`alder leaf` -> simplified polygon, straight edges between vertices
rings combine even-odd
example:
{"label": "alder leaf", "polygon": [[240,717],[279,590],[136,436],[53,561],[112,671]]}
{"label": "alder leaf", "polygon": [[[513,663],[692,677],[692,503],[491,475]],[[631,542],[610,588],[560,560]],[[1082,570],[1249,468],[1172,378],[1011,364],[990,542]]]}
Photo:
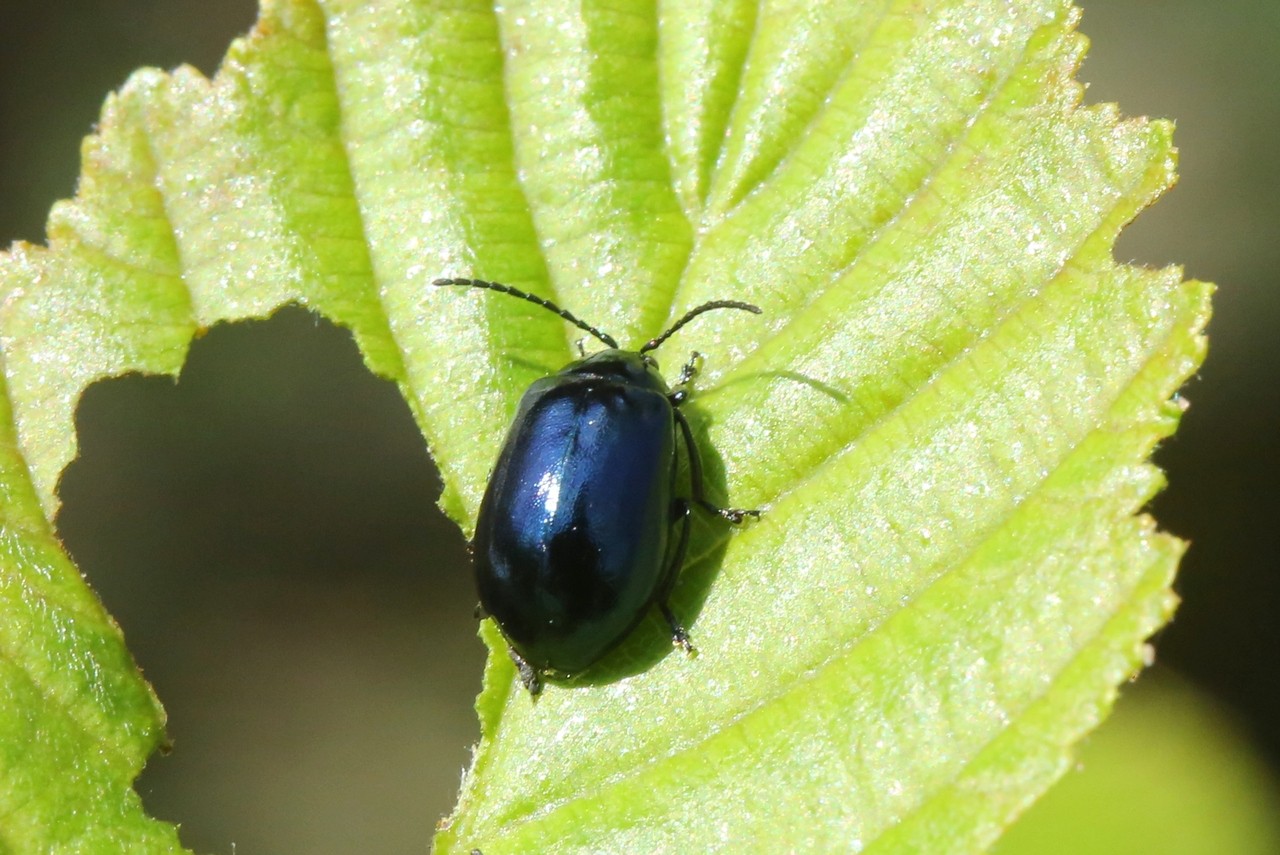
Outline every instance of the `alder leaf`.
{"label": "alder leaf", "polygon": [[1229,715],[1167,672],[1159,669],[1127,695],[1108,722],[1082,742],[1075,767],[1003,836],[993,851],[999,855],[1073,855],[1084,852],[1154,852],[1194,855],[1209,852],[1230,852],[1239,855],[1270,855],[1280,850],[1280,786],[1255,747]]}
{"label": "alder leaf", "polygon": [[825,3],[515,1],[502,4],[272,0],[211,81],[190,69],[139,72],[106,104],[97,133],[86,141],[78,196],[52,210],[47,248],[18,245],[0,260],[4,542],[0,549],[4,657],[0,842],[14,850],[165,851],[178,848],[175,829],[143,816],[129,784],[162,737],[163,715],[109,619],[62,552],[52,529],[58,476],[75,455],[74,406],[88,383],[127,372],[178,373],[192,338],[209,327],[300,303],[351,329],[372,371],[397,381],[443,474],[443,506],[468,534],[500,441],[524,387],[570,360],[575,331],[550,314],[511,298],[428,287],[439,276],[480,276],[544,294],[633,347],[703,300],[726,297],[760,304],[765,316],[718,312],[679,332],[659,353],[668,372],[695,347],[706,356],[690,411],[714,498],[766,509],[763,520],[734,532],[700,524],[673,600],[701,654],[674,654],[655,616],[582,680],[551,685],[535,704],[519,686],[495,628],[479,708],[483,732],[456,811],[435,840],[439,852],[700,851],[738,849],[973,851],[985,847],[1071,764],[1071,746],[1102,718],[1174,604],[1169,585],[1182,547],[1139,512],[1162,482],[1146,457],[1178,421],[1177,388],[1201,361],[1209,287],[1111,260],[1117,232],[1174,180],[1170,126],[1080,105],[1078,10],[1057,0]]}

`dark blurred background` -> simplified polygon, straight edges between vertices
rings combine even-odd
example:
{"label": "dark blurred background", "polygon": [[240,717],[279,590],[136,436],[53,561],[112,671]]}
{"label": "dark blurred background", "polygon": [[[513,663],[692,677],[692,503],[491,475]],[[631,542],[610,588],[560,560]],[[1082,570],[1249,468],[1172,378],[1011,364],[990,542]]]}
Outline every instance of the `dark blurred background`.
{"label": "dark blurred background", "polygon": [[[418,852],[450,806],[477,730],[471,708],[483,658],[471,615],[473,600],[461,534],[434,508],[438,479],[405,406],[392,386],[367,374],[347,334],[299,310],[286,310],[269,320],[218,328],[195,343],[181,379],[129,377],[98,384],[86,393],[77,416],[82,455],[64,474],[59,527],[65,542],[118,621],[169,712],[174,752],[153,759],[138,784],[149,811],[182,824],[186,845],[213,852]],[[1185,392],[1192,404],[1179,434],[1157,452],[1171,485],[1154,505],[1162,525],[1193,542],[1177,585],[1185,603],[1158,641],[1159,668],[1176,672],[1220,703],[1273,768],[1280,768],[1280,572],[1268,533],[1280,514],[1280,298],[1274,284],[1280,265],[1280,5],[1271,0],[1098,0],[1086,3],[1082,28],[1094,42],[1083,72],[1091,101],[1118,101],[1126,113],[1177,118],[1182,183],[1122,236],[1116,257],[1148,264],[1183,263],[1189,276],[1219,282],[1209,361]],[[0,13],[0,240],[41,241],[49,205],[74,193],[80,140],[92,128],[104,96],[138,66],[189,63],[212,74],[231,39],[251,26],[257,6],[250,0],[5,0]]]}

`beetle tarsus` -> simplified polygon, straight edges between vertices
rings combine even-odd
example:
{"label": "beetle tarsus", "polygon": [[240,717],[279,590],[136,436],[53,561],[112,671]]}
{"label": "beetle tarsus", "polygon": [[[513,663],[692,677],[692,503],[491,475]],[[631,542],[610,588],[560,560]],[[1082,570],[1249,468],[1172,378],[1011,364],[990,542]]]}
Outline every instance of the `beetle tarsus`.
{"label": "beetle tarsus", "polygon": [[531,665],[518,653],[513,648],[509,648],[509,654],[516,667],[523,686],[529,693],[531,698],[535,698],[541,693],[543,686],[541,676],[536,668]]}
{"label": "beetle tarsus", "polygon": [[690,640],[688,633],[672,612],[666,601],[659,603],[660,611],[670,627],[672,635],[672,645],[681,649],[689,656],[694,656],[697,652]]}
{"label": "beetle tarsus", "polygon": [[697,504],[706,511],[719,517],[734,525],[741,525],[747,518],[758,519],[761,515],[761,510],[754,509],[721,508],[704,499],[696,499]]}
{"label": "beetle tarsus", "polygon": [[704,355],[697,351],[692,351],[689,359],[682,367],[676,382],[675,386],[685,386],[695,377],[699,369],[699,363]]}

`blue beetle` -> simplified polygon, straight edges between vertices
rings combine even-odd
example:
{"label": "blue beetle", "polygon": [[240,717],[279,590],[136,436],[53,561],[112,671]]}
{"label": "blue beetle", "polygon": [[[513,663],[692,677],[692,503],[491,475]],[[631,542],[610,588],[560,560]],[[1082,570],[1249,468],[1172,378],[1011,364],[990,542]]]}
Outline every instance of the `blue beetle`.
{"label": "blue beetle", "polygon": [[[687,633],[667,604],[688,545],[691,507],[699,506],[736,525],[759,511],[717,508],[703,497],[701,460],[688,423],[680,409],[701,355],[695,351],[680,373],[674,390],[663,380],[650,353],[696,316],[710,310],[732,308],[759,314],[760,308],[740,301],[716,300],[693,308],[663,333],[633,352],[622,350],[613,338],[549,301],[509,286],[475,279],[439,279],[433,285],[480,288],[514,296],[551,311],[604,343],[608,349],[572,362],[557,373],[535,381],[524,394],[482,500],[472,547],[480,608],[497,621],[526,689],[536,697],[545,674],[576,675],[603,657],[632,631],[654,603],[671,627],[673,645],[692,651]],[[677,430],[687,450],[691,497],[676,496]]]}

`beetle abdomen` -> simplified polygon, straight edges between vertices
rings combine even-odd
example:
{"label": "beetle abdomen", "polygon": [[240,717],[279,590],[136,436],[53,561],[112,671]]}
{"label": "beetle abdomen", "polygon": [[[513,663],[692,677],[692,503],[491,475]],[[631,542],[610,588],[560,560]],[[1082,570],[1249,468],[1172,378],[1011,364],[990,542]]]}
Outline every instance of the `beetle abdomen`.
{"label": "beetle abdomen", "polygon": [[495,617],[513,646],[535,667],[573,674],[595,661],[634,627],[662,584],[671,512],[674,426],[671,403],[658,391],[600,379],[559,375],[535,382],[524,395],[481,506],[475,538],[477,584],[482,606]]}

